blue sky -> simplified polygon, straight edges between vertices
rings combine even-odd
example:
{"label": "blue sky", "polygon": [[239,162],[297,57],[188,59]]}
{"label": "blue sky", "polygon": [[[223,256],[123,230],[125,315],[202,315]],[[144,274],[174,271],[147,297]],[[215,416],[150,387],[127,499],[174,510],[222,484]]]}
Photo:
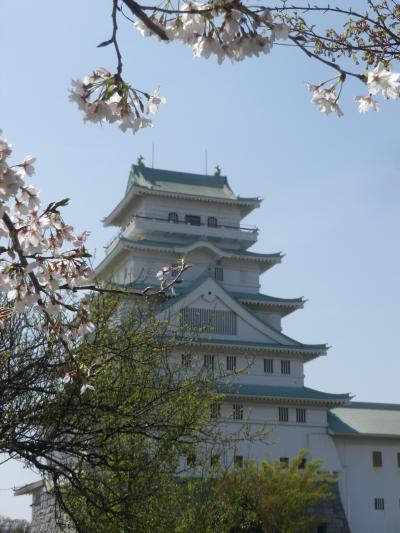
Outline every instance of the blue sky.
{"label": "blue sky", "polygon": [[[65,216],[78,229],[93,231],[89,243],[100,260],[104,245],[115,232],[102,228],[101,220],[122,196],[131,164],[142,154],[150,165],[152,144],[155,144],[155,167],[204,173],[204,153],[207,148],[209,170],[219,163],[237,194],[263,197],[262,207],[244,221],[260,227],[260,239],[254,250],[286,253],[283,263],[264,275],[261,289],[271,295],[287,297],[303,296],[308,299],[305,309],[285,319],[283,331],[301,341],[313,343],[326,342],[332,346],[327,357],[306,365],[306,385],[329,392],[352,392],[358,400],[400,403],[398,381],[400,366],[397,332],[400,304],[399,243],[400,211],[399,138],[400,102],[382,102],[380,114],[359,115],[352,97],[366,92],[362,86],[351,82],[344,90],[342,105],[345,117],[323,116],[311,103],[304,81],[318,82],[330,78],[332,72],[288,47],[276,47],[269,56],[219,67],[214,60],[192,59],[190,48],[144,39],[121,20],[121,45],[123,50],[125,78],[149,92],[159,84],[167,102],[155,119],[155,126],[134,136],[120,132],[115,126],[84,125],[79,111],[67,99],[71,78],[82,77],[100,65],[114,71],[113,51],[95,47],[110,35],[110,2],[72,1],[55,6],[52,1],[4,0],[0,3],[0,48],[2,52],[2,81],[0,85],[0,126],[14,146],[16,159],[30,153],[38,157],[37,174],[31,182],[41,190],[44,201],[72,197]],[[0,514],[30,518],[29,498],[12,496],[11,491],[0,491]],[[14,462],[0,467],[0,490],[35,479],[34,475]]]}

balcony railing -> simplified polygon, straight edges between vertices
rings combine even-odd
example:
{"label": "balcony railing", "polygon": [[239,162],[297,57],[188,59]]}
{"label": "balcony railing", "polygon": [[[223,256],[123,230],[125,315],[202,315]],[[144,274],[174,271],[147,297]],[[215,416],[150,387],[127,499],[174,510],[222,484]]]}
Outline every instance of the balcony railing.
{"label": "balcony railing", "polygon": [[134,215],[129,221],[108,243],[105,247],[107,249],[111,248],[114,243],[122,236],[131,225],[135,225],[136,221],[141,220],[166,223],[171,226],[182,226],[201,227],[206,228],[213,233],[213,230],[219,230],[223,229],[228,230],[234,230],[244,232],[250,236],[252,235],[256,236],[258,232],[258,228],[256,226],[244,225],[240,225],[214,224],[208,224],[203,222],[195,223],[184,220],[169,220],[168,218],[152,217],[140,215]]}
{"label": "balcony railing", "polygon": [[199,224],[195,224],[184,220],[170,220],[166,218],[151,217],[139,215],[135,215],[130,220],[126,227],[135,219],[152,220],[162,222],[166,222],[172,225],[176,224],[180,224],[196,226],[204,226],[210,228],[219,228],[234,229],[244,231],[253,232],[257,232],[258,228],[256,226],[240,225],[235,226],[231,225],[221,224],[216,224],[214,225],[200,222]]}

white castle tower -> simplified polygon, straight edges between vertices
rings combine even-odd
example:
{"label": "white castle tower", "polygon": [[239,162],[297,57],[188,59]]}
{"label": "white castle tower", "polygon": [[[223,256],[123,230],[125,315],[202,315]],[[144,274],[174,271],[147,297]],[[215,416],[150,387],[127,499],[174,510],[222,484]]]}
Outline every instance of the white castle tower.
{"label": "white castle tower", "polygon": [[[97,269],[98,277],[126,285],[133,284],[139,287],[152,283],[157,286],[155,274],[159,269],[183,256],[193,267],[185,273],[183,283],[177,287],[177,295],[168,299],[159,309],[160,316],[176,317],[194,327],[213,325],[201,338],[193,349],[193,356],[209,368],[224,368],[227,372],[247,368],[221,386],[226,400],[215,411],[229,431],[236,432],[246,418],[254,431],[265,425],[271,431],[265,441],[243,444],[225,458],[225,462],[239,464],[246,458],[288,461],[302,449],[310,450],[310,458],[323,458],[325,469],[338,473],[341,499],[352,533],[400,533],[400,406],[351,402],[349,394],[332,394],[308,388],[304,385],[305,363],[326,354],[326,344],[303,344],[282,333],[282,318],[304,305],[302,298],[286,299],[260,293],[260,275],[281,262],[281,253],[259,254],[248,250],[257,241],[258,229],[241,224],[242,220],[262,202],[256,197],[236,196],[223,175],[208,176],[156,169],[137,164],[132,167],[124,197],[104,220],[104,225],[119,227],[118,235],[106,246],[106,256]],[[320,531],[346,531],[333,522]]]}
{"label": "white castle tower", "polygon": [[[159,316],[181,321],[196,328],[206,326],[193,348],[193,359],[210,369],[222,369],[233,375],[228,383],[220,383],[225,400],[212,411],[227,431],[237,433],[245,419],[254,433],[262,427],[270,431],[265,439],[240,443],[221,460],[239,465],[246,458],[290,461],[302,448],[310,451],[310,457],[323,459],[323,468],[338,474],[340,495],[328,511],[327,521],[318,529],[318,533],[395,533],[400,533],[400,405],[351,402],[348,394],[332,394],[305,387],[304,371],[306,362],[327,354],[325,344],[303,344],[282,333],[281,319],[304,305],[302,298],[286,299],[260,293],[260,275],[281,262],[281,254],[260,254],[248,250],[257,241],[258,229],[242,225],[242,220],[254,209],[260,206],[260,198],[236,196],[223,175],[208,176],[149,168],[140,163],[132,167],[124,197],[104,220],[105,226],[118,226],[118,235],[106,246],[106,256],[96,269],[99,278],[137,287],[160,284],[154,275],[162,266],[175,263],[182,256],[194,266],[185,272],[183,282],[177,286],[177,294],[157,308]],[[50,505],[33,505],[32,532],[49,531],[43,518]],[[21,487],[15,494],[33,493],[35,503],[44,489],[40,482]]]}

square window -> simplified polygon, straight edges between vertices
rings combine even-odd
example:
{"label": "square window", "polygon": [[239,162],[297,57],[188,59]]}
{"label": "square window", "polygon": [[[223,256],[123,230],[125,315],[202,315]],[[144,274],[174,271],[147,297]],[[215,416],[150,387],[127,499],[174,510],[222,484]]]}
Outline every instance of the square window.
{"label": "square window", "polygon": [[279,421],[282,422],[288,422],[288,407],[279,407]]}
{"label": "square window", "polygon": [[397,455],[397,465],[400,469],[400,452],[398,452]]}
{"label": "square window", "polygon": [[236,356],[227,356],[227,370],[230,371],[235,371],[236,369]]}
{"label": "square window", "polygon": [[274,369],[273,368],[273,359],[264,359],[264,373],[272,374]]}
{"label": "square window", "polygon": [[219,418],[220,416],[221,409],[219,408],[221,407],[219,403],[212,403],[211,406],[211,410],[210,417],[213,419]]}
{"label": "square window", "polygon": [[239,455],[235,455],[234,458],[234,466],[237,468],[243,468],[243,456]]}
{"label": "square window", "polygon": [[236,420],[242,420],[243,418],[243,405],[241,404],[233,404],[233,419]]}
{"label": "square window", "polygon": [[281,373],[286,375],[291,373],[291,364],[290,360],[281,360]]}
{"label": "square window", "polygon": [[214,355],[206,354],[204,356],[204,368],[214,371]]}
{"label": "square window", "polygon": [[379,510],[383,511],[384,509],[384,498],[375,498],[374,501],[374,506],[375,510]]}
{"label": "square window", "polygon": [[372,461],[373,467],[382,467],[383,464],[382,459],[382,452],[378,451],[373,451],[372,454]]}
{"label": "square window", "polygon": [[296,422],[299,423],[305,423],[306,421],[306,409],[304,408],[296,408]]}
{"label": "square window", "polygon": [[200,216],[191,215],[187,215],[186,214],[185,219],[186,224],[194,225],[196,226],[200,226],[201,224],[201,220]]}

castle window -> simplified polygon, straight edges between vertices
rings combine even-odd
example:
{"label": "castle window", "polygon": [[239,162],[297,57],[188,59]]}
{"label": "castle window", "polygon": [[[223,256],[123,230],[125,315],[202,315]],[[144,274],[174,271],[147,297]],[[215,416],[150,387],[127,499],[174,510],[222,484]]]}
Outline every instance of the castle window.
{"label": "castle window", "polygon": [[279,407],[278,413],[280,422],[288,422],[288,407]]}
{"label": "castle window", "polygon": [[397,465],[400,469],[400,454],[398,451],[397,456]]}
{"label": "castle window", "polygon": [[210,227],[217,227],[217,218],[215,217],[208,217],[207,224]]}
{"label": "castle window", "polygon": [[187,455],[186,462],[188,467],[194,467],[196,464],[196,455],[194,453]]}
{"label": "castle window", "polygon": [[224,277],[224,271],[222,267],[220,266],[216,266],[214,269],[214,279],[218,281],[223,281]]}
{"label": "castle window", "polygon": [[221,413],[220,404],[218,403],[212,403],[211,405],[211,409],[210,416],[212,419],[216,419],[220,417],[220,411]]}
{"label": "castle window", "polygon": [[237,362],[236,360],[236,356],[227,356],[226,362],[226,366],[228,371],[235,371]]}
{"label": "castle window", "polygon": [[303,457],[300,462],[298,468],[301,469],[305,469],[307,460],[305,457]]}
{"label": "castle window", "polygon": [[375,510],[379,510],[383,511],[384,509],[384,498],[375,498],[374,501],[374,506]]}
{"label": "castle window", "polygon": [[290,374],[291,372],[291,367],[290,360],[281,360],[281,373],[284,374]]}
{"label": "castle window", "polygon": [[214,355],[206,354],[204,356],[204,368],[205,368],[212,371],[214,370]]}
{"label": "castle window", "polygon": [[197,308],[184,308],[181,313],[180,318],[180,325],[197,329],[218,334],[227,335],[237,335],[237,314],[231,311]]}
{"label": "castle window", "polygon": [[382,459],[382,452],[378,451],[373,451],[372,454],[372,461],[373,467],[382,467],[383,464]]}
{"label": "castle window", "polygon": [[237,468],[243,468],[243,456],[239,455],[235,455],[234,458],[234,466]]}
{"label": "castle window", "polygon": [[273,373],[273,359],[264,359],[264,373],[271,374]]}
{"label": "castle window", "polygon": [[243,405],[241,404],[233,404],[233,419],[236,420],[242,420],[243,418]]}
{"label": "castle window", "polygon": [[306,421],[306,409],[304,408],[296,408],[296,422],[299,423],[305,423]]}
{"label": "castle window", "polygon": [[168,222],[178,223],[179,221],[178,214],[175,212],[170,212],[168,215]]}
{"label": "castle window", "polygon": [[194,215],[185,215],[185,223],[188,224],[196,226],[200,226],[201,224],[201,220],[200,216]]}
{"label": "castle window", "polygon": [[183,367],[185,368],[189,368],[191,365],[191,355],[187,353],[183,353],[181,356],[181,362]]}

